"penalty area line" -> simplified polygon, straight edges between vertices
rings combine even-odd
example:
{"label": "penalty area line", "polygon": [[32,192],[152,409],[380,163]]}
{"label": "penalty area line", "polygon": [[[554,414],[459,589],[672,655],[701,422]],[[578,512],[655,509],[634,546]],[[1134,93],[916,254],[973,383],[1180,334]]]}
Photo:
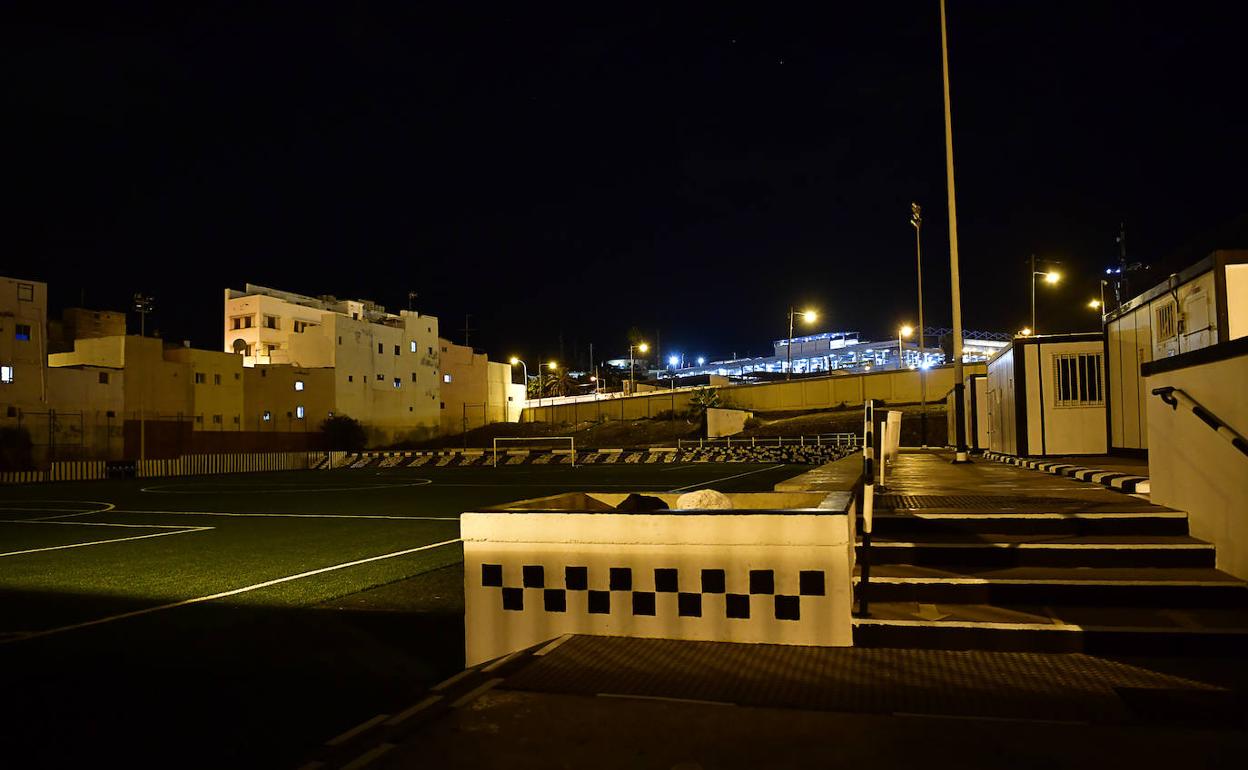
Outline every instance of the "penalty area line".
{"label": "penalty area line", "polygon": [[[161,532],[150,534],[70,544],[0,553],[0,558],[51,551],[85,547],[113,543],[118,543],[167,536],[185,534],[210,530],[213,527],[190,527],[171,531]],[[44,523],[42,522],[13,522],[17,523]]]}
{"label": "penalty area line", "polygon": [[707,480],[669,490],[670,493],[680,492],[695,488],[704,487],[707,485],[721,482],[779,468],[784,467],[784,462],[770,466],[721,478]]}
{"label": "penalty area line", "polygon": [[0,645],[53,635],[146,615],[177,608],[234,596],[301,579],[360,565],[415,553],[461,542],[460,538],[454,539],[351,561],[277,578],[230,590],[91,620],[36,632],[10,639],[0,639]]}

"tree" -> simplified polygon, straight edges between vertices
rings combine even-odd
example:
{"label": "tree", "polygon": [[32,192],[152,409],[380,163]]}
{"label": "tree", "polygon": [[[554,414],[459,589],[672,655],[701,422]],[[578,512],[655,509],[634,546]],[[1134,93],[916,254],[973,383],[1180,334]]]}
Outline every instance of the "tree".
{"label": "tree", "polygon": [[5,427],[0,429],[0,470],[27,470],[33,467],[32,451],[33,447],[29,432],[23,427]]}
{"label": "tree", "polygon": [[320,429],[325,437],[328,450],[359,451],[364,449],[366,445],[366,432],[360,422],[346,415],[336,415],[328,418],[321,424]]}

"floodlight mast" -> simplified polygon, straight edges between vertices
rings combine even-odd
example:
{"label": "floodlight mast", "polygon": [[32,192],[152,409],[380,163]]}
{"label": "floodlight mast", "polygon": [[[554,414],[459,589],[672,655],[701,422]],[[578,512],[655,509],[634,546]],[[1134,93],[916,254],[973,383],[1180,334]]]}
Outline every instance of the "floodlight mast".
{"label": "floodlight mast", "polygon": [[955,402],[955,463],[969,462],[969,454],[966,442],[963,367],[963,334],[960,297],[960,281],[956,218],[956,202],[954,172],[946,13],[945,0],[940,1],[943,98],[946,146],[946,156],[952,307],[953,367]]}

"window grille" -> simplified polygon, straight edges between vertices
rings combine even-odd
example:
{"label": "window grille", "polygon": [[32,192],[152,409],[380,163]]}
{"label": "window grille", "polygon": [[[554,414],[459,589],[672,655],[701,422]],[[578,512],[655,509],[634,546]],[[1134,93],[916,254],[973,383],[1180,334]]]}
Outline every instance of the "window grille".
{"label": "window grille", "polygon": [[1167,340],[1176,336],[1176,315],[1174,303],[1169,302],[1156,309],[1156,321],[1157,337],[1159,341]]}
{"label": "window grille", "polygon": [[1100,406],[1104,404],[1102,354],[1075,353],[1054,355],[1055,406],[1066,407]]}

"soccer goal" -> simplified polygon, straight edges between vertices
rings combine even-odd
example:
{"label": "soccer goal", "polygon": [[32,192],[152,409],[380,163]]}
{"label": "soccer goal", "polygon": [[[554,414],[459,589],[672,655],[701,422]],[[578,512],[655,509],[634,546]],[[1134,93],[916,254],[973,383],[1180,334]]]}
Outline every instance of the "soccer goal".
{"label": "soccer goal", "polygon": [[573,437],[514,437],[493,438],[491,465],[498,468],[500,456],[506,457],[512,452],[548,451],[553,455],[568,455],[572,466],[576,467],[576,458],[575,441]]}

